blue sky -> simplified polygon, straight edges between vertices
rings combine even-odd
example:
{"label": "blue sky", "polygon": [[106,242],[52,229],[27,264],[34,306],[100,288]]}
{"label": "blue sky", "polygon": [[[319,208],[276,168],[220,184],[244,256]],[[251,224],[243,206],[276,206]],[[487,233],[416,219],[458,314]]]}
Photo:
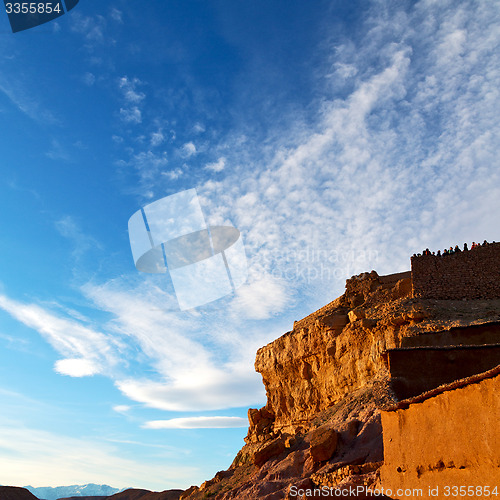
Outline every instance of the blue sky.
{"label": "blue sky", "polygon": [[[246,410],[266,403],[261,377],[252,369],[256,350],[292,328],[293,322],[342,294],[346,277],[375,268],[381,274],[409,270],[409,256],[427,247],[435,250],[475,240],[499,240],[500,58],[500,5],[493,1],[314,1],[182,1],[82,0],[70,13],[37,28],[12,35],[6,15],[1,16],[0,97],[0,402],[0,484],[47,486],[95,482],[160,490],[197,484],[228,467],[246,435]],[[179,311],[169,275],[145,275],[134,268],[127,230],[129,216],[152,201],[195,187],[209,225],[233,225],[241,231],[248,259],[249,281],[234,293],[197,309]]]}

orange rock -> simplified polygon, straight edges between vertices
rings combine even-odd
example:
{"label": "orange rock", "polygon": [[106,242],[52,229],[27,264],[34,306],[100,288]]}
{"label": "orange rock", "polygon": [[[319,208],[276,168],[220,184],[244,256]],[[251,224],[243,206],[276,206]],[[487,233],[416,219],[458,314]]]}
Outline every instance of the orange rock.
{"label": "orange rock", "polygon": [[285,444],[284,439],[278,438],[268,443],[255,452],[253,457],[253,461],[254,465],[260,467],[271,458],[281,454],[285,449]]}
{"label": "orange rock", "polygon": [[320,427],[312,432],[310,439],[310,453],[314,462],[322,462],[330,459],[336,450],[338,441],[338,433],[333,429]]}
{"label": "orange rock", "polygon": [[366,317],[366,314],[364,310],[358,307],[350,311],[349,310],[348,316],[351,323],[364,318]]}

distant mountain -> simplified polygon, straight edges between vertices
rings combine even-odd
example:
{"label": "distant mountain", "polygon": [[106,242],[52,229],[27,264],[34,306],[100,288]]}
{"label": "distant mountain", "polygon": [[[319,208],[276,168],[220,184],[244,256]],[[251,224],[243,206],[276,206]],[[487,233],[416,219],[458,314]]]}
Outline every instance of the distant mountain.
{"label": "distant mountain", "polygon": [[[136,489],[128,489],[115,494],[109,497],[93,496],[84,497],[78,496],[63,498],[57,500],[131,500],[178,500],[183,491],[179,489],[172,490],[168,490],[161,492],[152,492],[148,490]],[[1,495],[0,500],[2,500]]]}
{"label": "distant mountain", "polygon": [[25,488],[4,486],[0,486],[0,500],[38,500],[35,496]]}
{"label": "distant mountain", "polygon": [[38,487],[26,486],[25,488],[30,491],[34,495],[40,499],[49,500],[57,500],[61,498],[75,497],[86,497],[93,496],[108,497],[120,491],[118,488],[113,488],[107,485],[99,485],[91,483],[92,484],[54,487]]}

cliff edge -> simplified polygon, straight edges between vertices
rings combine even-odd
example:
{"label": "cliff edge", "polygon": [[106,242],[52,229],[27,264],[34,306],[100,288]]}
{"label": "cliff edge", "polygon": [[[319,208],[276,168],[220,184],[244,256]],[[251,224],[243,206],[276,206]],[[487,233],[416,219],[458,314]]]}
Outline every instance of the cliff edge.
{"label": "cliff edge", "polygon": [[[421,280],[418,294],[414,294],[411,271],[382,277],[374,271],[347,279],[345,293],[319,310],[294,324],[292,330],[257,351],[255,368],[262,376],[268,402],[263,408],[248,410],[249,428],[244,445],[227,471],[218,472],[214,478],[183,493],[183,499],[271,499],[297,498],[321,488],[380,487],[380,468],[384,462],[381,412],[407,398],[479,372],[492,369],[500,363],[500,298],[448,300],[423,297]],[[365,498],[362,493],[348,497]],[[381,494],[378,498],[392,498]]]}

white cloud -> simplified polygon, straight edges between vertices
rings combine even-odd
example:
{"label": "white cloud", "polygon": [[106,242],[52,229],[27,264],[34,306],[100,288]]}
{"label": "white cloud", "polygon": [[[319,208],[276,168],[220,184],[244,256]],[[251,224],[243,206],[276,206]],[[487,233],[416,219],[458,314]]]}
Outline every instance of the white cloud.
{"label": "white cloud", "polygon": [[[472,3],[456,4],[448,2],[445,9],[434,3],[420,2],[408,15],[401,10],[371,9],[364,37],[346,41],[346,47],[336,46],[325,72],[338,71],[336,81],[350,79],[350,90],[340,97],[332,86],[322,97],[315,122],[278,133],[269,148],[263,148],[247,136],[242,141],[236,133],[219,146],[233,167],[219,182],[209,180],[197,190],[204,199],[210,223],[229,219],[244,233],[250,269],[286,278],[288,293],[319,304],[332,298],[333,289],[342,292],[344,278],[375,267],[380,273],[409,269],[409,255],[428,246],[437,248],[474,239],[495,239],[496,216],[500,210],[500,182],[495,151],[500,147],[498,123],[500,63],[495,45],[500,37],[500,30],[489,7],[474,8]],[[238,292],[235,303],[260,305],[247,288]],[[313,256],[331,256],[333,252],[340,258],[324,269],[324,258]],[[283,259],[284,253],[295,257],[296,268],[292,260]],[[298,259],[307,251],[313,259]]]}
{"label": "white cloud", "polygon": [[51,148],[46,154],[47,157],[53,160],[57,161],[61,160],[66,162],[71,160],[70,155],[66,149],[56,138],[51,141]]}
{"label": "white cloud", "polygon": [[178,168],[166,172],[162,172],[162,175],[167,177],[167,178],[171,180],[175,180],[182,176],[183,175],[183,171],[182,169],[178,167]]}
{"label": "white cloud", "polygon": [[0,295],[0,308],[4,310],[17,320],[39,332],[53,347],[56,351],[64,355],[67,359],[56,362],[55,368],[58,372],[73,376],[82,376],[100,373],[109,373],[110,368],[118,363],[118,350],[123,348],[123,344],[116,338],[112,338],[104,334],[85,326],[74,320],[58,316],[34,304],[24,304],[13,300],[4,295]]}
{"label": "white cloud", "polygon": [[133,106],[129,108],[120,108],[120,115],[124,122],[129,123],[133,123],[138,124],[142,123],[142,112],[137,106]]}
{"label": "white cloud", "polygon": [[80,227],[73,217],[69,216],[65,216],[55,222],[55,226],[58,232],[73,243],[74,249],[72,255],[75,259],[79,259],[87,252],[92,249],[101,249],[102,247],[100,243],[93,237],[85,233]]}
{"label": "white cloud", "polygon": [[142,193],[147,192],[152,192],[153,187],[158,183],[158,177],[164,173],[168,163],[167,153],[164,151],[155,152],[150,150],[146,150],[132,155],[132,156],[128,162],[123,162],[123,165],[133,168],[138,176],[138,186]]}
{"label": "white cloud", "polygon": [[143,151],[133,156],[131,163],[140,171],[144,173],[145,176],[149,174],[152,178],[159,170],[167,165],[168,161],[166,152],[156,153],[152,151]]}
{"label": "white cloud", "polygon": [[149,421],[144,424],[143,427],[149,429],[190,429],[213,428],[227,428],[248,427],[248,420],[244,418],[238,417],[215,416],[207,417],[199,416],[199,417],[176,418],[167,420],[159,420]]}
{"label": "white cloud", "polygon": [[142,102],[146,97],[144,93],[137,90],[137,87],[143,83],[137,78],[130,79],[126,76],[120,78],[119,83],[119,87],[121,90],[124,98],[127,102],[137,104]]}
{"label": "white cloud", "polygon": [[[271,338],[273,331],[259,332],[249,341],[244,332],[234,329],[228,334],[228,323],[226,313],[219,319],[217,307],[201,316],[195,313],[189,314],[178,311],[175,298],[164,291],[146,282],[136,286],[133,292],[125,284],[116,281],[100,286],[88,285],[83,288],[85,293],[99,309],[112,313],[115,319],[106,325],[106,330],[127,335],[132,345],[137,345],[142,362],[147,364],[154,375],[149,378],[118,377],[115,382],[120,391],[127,397],[147,406],[165,410],[182,411],[210,410],[259,404],[263,401],[263,389],[259,378],[252,366],[255,350],[264,342]],[[235,326],[240,323],[236,319]]]}
{"label": "white cloud", "polygon": [[113,7],[110,12],[110,17],[116,22],[120,24],[124,23],[123,22],[123,12]]}
{"label": "white cloud", "polygon": [[105,39],[104,32],[106,25],[106,21],[104,17],[100,15],[92,16],[86,16],[74,11],[70,17],[73,22],[71,30],[84,36],[90,47],[97,44],[103,43]]}
{"label": "white cloud", "polygon": [[125,123],[133,123],[138,124],[142,123],[142,111],[141,107],[146,96],[143,92],[139,91],[137,88],[144,84],[137,78],[130,78],[127,76],[123,76],[118,81],[118,87],[121,93],[124,106],[120,107],[120,116]]}
{"label": "white cloud", "polygon": [[201,133],[205,132],[206,129],[204,125],[200,123],[196,123],[193,127],[193,132],[198,134]]}
{"label": "white cloud", "polygon": [[216,162],[210,163],[205,166],[206,169],[217,173],[218,172],[222,172],[224,169],[226,164],[226,160],[224,157],[220,157]]}
{"label": "white cloud", "polygon": [[[149,407],[169,411],[190,411],[226,409],[261,404],[265,402],[261,380],[254,372],[250,362],[247,367],[247,373],[241,373],[229,366],[219,368],[207,365],[197,368],[195,377],[188,374],[183,370],[182,375],[177,375],[175,370],[171,370],[169,379],[162,382],[144,379],[140,380],[133,379],[118,381],[116,385],[123,394],[132,400],[142,403]],[[163,350],[164,355],[168,354]]]}
{"label": "white cloud", "polygon": [[284,312],[290,305],[291,296],[290,289],[290,285],[283,279],[264,274],[247,284],[239,288],[231,305],[232,314],[244,318],[261,320],[270,318]]}
{"label": "white cloud", "polygon": [[63,375],[67,375],[73,377],[81,377],[90,376],[101,373],[102,369],[96,363],[87,359],[82,359],[74,358],[72,359],[65,359],[56,361],[54,368],[56,372]]}
{"label": "white cloud", "polygon": [[132,406],[126,405],[115,405],[114,407],[113,405],[113,410],[118,413],[124,414],[130,411],[131,407]]}
{"label": "white cloud", "polygon": [[82,80],[85,85],[90,86],[94,85],[96,78],[94,74],[90,72],[86,72],[83,76]]}
{"label": "white cloud", "polygon": [[181,149],[181,153],[184,158],[188,158],[196,154],[197,152],[196,146],[195,146],[193,142],[188,142],[183,145]]}
{"label": "white cloud", "polygon": [[4,93],[6,96],[12,103],[20,111],[33,120],[46,125],[58,123],[58,121],[51,111],[44,108],[39,100],[37,100],[33,89],[33,83],[10,79],[8,81],[1,77],[0,78],[0,92]]}
{"label": "white cloud", "polygon": [[[112,314],[113,319],[101,325],[101,333],[74,320],[58,316],[34,304],[22,304],[0,294],[0,307],[27,326],[39,332],[63,358],[55,363],[55,372],[77,378],[101,373],[113,379],[118,389],[128,398],[152,408],[175,411],[211,410],[260,404],[265,400],[260,378],[253,370],[252,363],[255,350],[274,335],[272,331],[252,335],[250,342],[243,331],[228,332],[226,318],[216,327],[219,321],[217,309],[203,318],[196,314],[188,315],[176,311],[175,299],[157,287],[145,282],[130,289],[118,280],[100,286],[87,284],[82,291],[99,309]],[[130,362],[146,365],[151,375],[150,379],[127,376],[127,368]],[[210,323],[210,336],[206,336],[207,327],[204,322]]]}
{"label": "white cloud", "polygon": [[152,133],[151,136],[151,141],[150,139],[151,146],[155,147],[161,144],[165,139],[164,135],[161,129],[156,130],[158,131]]}

